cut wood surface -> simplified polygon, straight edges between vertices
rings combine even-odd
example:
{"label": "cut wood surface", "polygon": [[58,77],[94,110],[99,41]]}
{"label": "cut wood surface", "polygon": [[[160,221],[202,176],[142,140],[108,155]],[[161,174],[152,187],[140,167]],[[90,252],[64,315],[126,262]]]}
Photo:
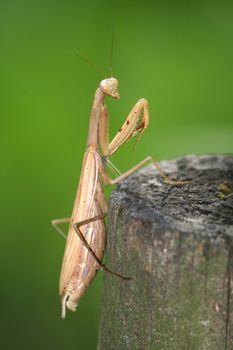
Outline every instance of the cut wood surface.
{"label": "cut wood surface", "polygon": [[177,186],[166,185],[152,164],[121,183],[111,196],[106,255],[106,264],[109,269],[132,278],[129,282],[105,273],[104,280],[98,350],[145,350],[150,349],[173,350],[233,350],[233,344],[233,156],[210,155],[202,156],[191,155],[169,161],[162,161],[160,165],[168,175],[174,175],[179,179],[190,180],[190,183]]}

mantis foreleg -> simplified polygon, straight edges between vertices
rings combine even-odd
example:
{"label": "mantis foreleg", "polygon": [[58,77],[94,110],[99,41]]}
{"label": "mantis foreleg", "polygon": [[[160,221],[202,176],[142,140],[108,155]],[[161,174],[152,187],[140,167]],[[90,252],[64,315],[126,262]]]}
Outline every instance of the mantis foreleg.
{"label": "mantis foreleg", "polygon": [[136,135],[141,136],[147,127],[149,122],[149,118],[148,103],[146,99],[140,99],[134,106],[128,115],[125,121],[114,138],[109,145],[108,138],[108,114],[106,106],[102,104],[101,111],[101,115],[99,121],[99,141],[102,151],[103,157],[109,157],[115,153],[118,148],[124,143],[125,143],[132,137]]}

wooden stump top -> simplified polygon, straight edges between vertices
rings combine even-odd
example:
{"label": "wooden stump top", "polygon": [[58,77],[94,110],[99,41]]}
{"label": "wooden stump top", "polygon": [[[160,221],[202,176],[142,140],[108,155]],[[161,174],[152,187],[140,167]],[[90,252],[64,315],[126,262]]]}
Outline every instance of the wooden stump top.
{"label": "wooden stump top", "polygon": [[108,274],[104,276],[103,302],[99,338],[99,350],[136,349],[165,349],[180,350],[185,349],[210,350],[233,349],[233,198],[233,156],[196,156],[192,155],[169,161],[163,161],[159,164],[167,174],[183,180],[190,180],[190,183],[177,186],[166,185],[152,164],[121,183],[111,196],[107,249],[106,254],[106,265],[112,270],[131,277],[133,281],[124,281]]}

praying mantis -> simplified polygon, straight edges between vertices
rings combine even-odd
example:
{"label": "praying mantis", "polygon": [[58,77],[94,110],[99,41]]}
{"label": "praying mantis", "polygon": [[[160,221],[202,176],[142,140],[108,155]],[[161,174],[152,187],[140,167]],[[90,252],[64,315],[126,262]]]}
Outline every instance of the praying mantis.
{"label": "praying mantis", "polygon": [[[62,317],[64,320],[67,308],[75,312],[79,301],[95,276],[97,271],[100,269],[110,272],[124,279],[129,279],[115,272],[111,272],[102,262],[104,253],[106,239],[104,218],[107,216],[107,204],[104,196],[103,185],[112,185],[120,182],[132,174],[148,162],[154,162],[151,157],[147,157],[129,170],[113,179],[110,178],[105,169],[106,164],[111,156],[116,152],[121,145],[125,143],[132,137],[136,136],[141,137],[149,123],[148,101],[143,98],[138,100],[130,112],[124,123],[110,143],[108,139],[108,126],[109,122],[107,109],[104,100],[108,95],[114,99],[119,99],[118,86],[118,79],[111,77],[101,81],[95,93],[93,105],[90,117],[89,130],[86,149],[83,160],[81,173],[71,218],[53,220],[52,223],[56,230],[66,238],[66,243],[60,277],[59,293],[62,301]],[[69,229],[67,238],[58,225],[65,223],[69,223]],[[159,167],[160,173],[166,181],[168,179]]]}

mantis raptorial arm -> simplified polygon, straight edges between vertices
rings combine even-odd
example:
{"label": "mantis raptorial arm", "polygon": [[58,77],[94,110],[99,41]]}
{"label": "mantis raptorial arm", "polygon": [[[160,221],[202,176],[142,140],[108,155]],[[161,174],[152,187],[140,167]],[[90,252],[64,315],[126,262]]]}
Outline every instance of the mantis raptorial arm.
{"label": "mantis raptorial arm", "polygon": [[109,145],[108,138],[108,113],[105,105],[102,105],[101,109],[101,113],[99,123],[99,141],[102,151],[103,157],[109,157],[115,153],[118,148],[123,144],[127,142],[130,138],[136,135],[141,136],[147,127],[149,123],[149,118],[148,103],[146,99],[140,99],[134,106],[123,124],[116,135],[113,139]]}

